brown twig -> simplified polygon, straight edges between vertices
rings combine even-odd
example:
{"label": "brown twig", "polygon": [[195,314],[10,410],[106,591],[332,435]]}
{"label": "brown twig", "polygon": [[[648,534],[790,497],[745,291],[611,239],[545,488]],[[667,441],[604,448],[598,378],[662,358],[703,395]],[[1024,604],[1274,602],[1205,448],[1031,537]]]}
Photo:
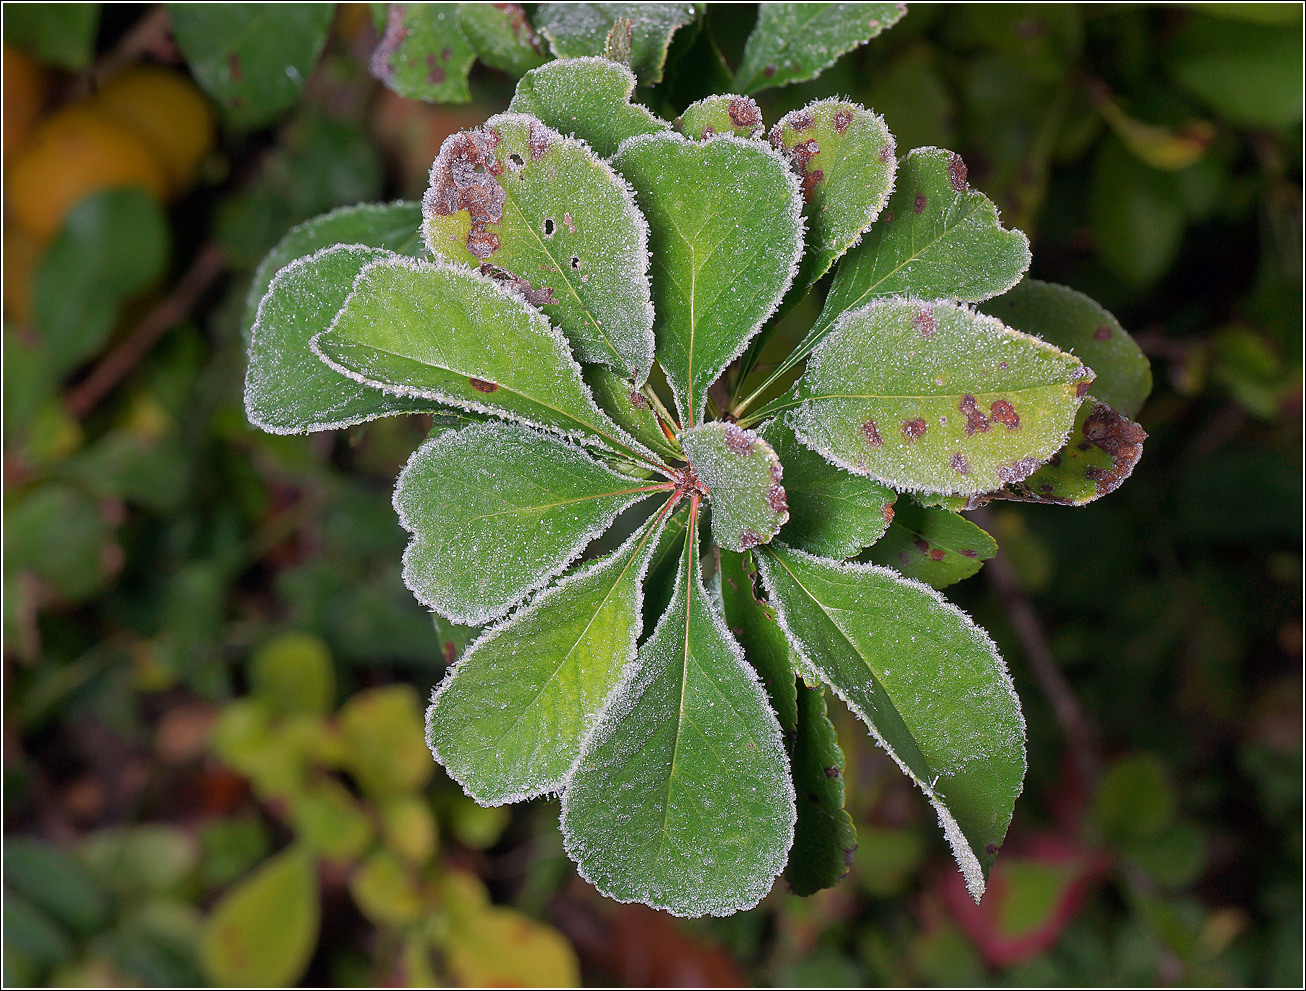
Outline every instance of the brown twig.
{"label": "brown twig", "polygon": [[171,22],[166,4],[158,4],[126,32],[114,48],[99,59],[91,70],[74,81],[67,93],[71,101],[76,102],[86,97],[122,69],[143,54],[151,54],[165,61],[175,61],[177,56],[170,36]]}
{"label": "brown twig", "polygon": [[106,356],[82,382],[68,392],[65,399],[68,410],[75,419],[83,419],[134,368],[159,339],[189,314],[201,296],[219,277],[225,269],[225,261],[216,243],[210,242],[201,248],[191,265],[167,297],[112,351]]}
{"label": "brown twig", "polygon": [[[1062,673],[1051,650],[1043,625],[1018,576],[1007,560],[1000,554],[985,564],[984,571],[987,580],[1004,604],[1029,666],[1051,706],[1071,751],[1071,755],[1087,784],[1091,786],[1101,775],[1101,762],[1098,731],[1078,702]],[[986,529],[992,529],[992,519],[987,510],[978,510],[972,515],[975,522]]]}

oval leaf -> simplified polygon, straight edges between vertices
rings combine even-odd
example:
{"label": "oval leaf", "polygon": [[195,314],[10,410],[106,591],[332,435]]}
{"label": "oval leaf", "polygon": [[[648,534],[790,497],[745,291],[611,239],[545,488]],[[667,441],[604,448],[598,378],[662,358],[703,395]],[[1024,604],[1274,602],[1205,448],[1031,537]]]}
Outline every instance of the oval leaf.
{"label": "oval leaf", "polygon": [[425,237],[429,250],[437,256],[475,266],[521,294],[560,327],[582,362],[601,363],[642,384],[653,364],[653,312],[649,294],[647,229],[625,182],[579,140],[563,137],[534,118],[519,113],[493,116],[480,128],[449,136],[431,170],[431,184],[423,200]]}
{"label": "oval leaf", "polygon": [[801,287],[811,286],[827,272],[836,260],[853,246],[881,213],[893,188],[897,167],[894,140],[882,117],[857,104],[829,98],[813,103],[782,118],[770,132],[771,145],[784,150],[801,181],[808,221],[807,247],[796,284]]}
{"label": "oval leaf", "polygon": [[616,901],[639,901],[679,916],[724,915],[754,906],[767,893],[784,866],[795,819],[793,788],[778,724],[756,675],[744,662],[740,648],[706,600],[697,550],[697,513],[692,510],[671,604],[604,709],[563,794],[561,824],[566,848],[584,877]]}
{"label": "oval leaf", "polygon": [[670,125],[652,114],[647,108],[630,100],[637,81],[628,67],[601,57],[585,57],[553,61],[527,73],[520,80],[509,108],[510,112],[529,114],[561,133],[582,139],[600,156],[610,158],[626,138],[642,134],[650,134],[669,129]]}
{"label": "oval leaf", "polygon": [[433,103],[464,103],[472,97],[466,80],[477,55],[457,25],[457,13],[461,3],[388,3],[384,34],[370,58],[372,75],[401,96]]}
{"label": "oval leaf", "polygon": [[691,467],[708,490],[712,508],[712,531],[715,542],[727,550],[741,551],[769,541],[789,517],[782,480],[783,469],[775,451],[755,433],[724,421],[713,421],[685,431],[678,437]]}
{"label": "oval leaf", "polygon": [[1149,361],[1132,337],[1124,330],[1114,316],[1089,297],[1068,287],[1027,278],[1004,295],[985,303],[981,309],[1007,324],[1026,333],[1038,336],[1075,355],[1095,371],[1096,378],[1089,392],[1127,418],[1135,416],[1151,391],[1152,379]]}
{"label": "oval leaf", "polygon": [[824,688],[797,684],[798,719],[791,759],[798,813],[793,846],[784,875],[794,893],[803,897],[831,887],[849,873],[857,843],[856,827],[845,809],[844,757],[833,725],[828,718]]}
{"label": "oval leaf", "polygon": [[481,62],[492,68],[518,76],[546,62],[544,44],[532,27],[521,4],[509,3],[458,3],[456,15],[456,26],[474,49]]}
{"label": "oval leaf", "polygon": [[645,485],[617,474],[582,451],[554,437],[515,425],[486,423],[448,432],[423,444],[402,469],[394,494],[394,505],[403,527],[415,536],[404,555],[404,581],[420,602],[458,624],[480,625],[502,617],[513,605],[560,573],[619,513],[650,493],[668,486]]}
{"label": "oval leaf", "polygon": [[772,446],[785,469],[785,486],[790,516],[783,530],[786,543],[832,558],[850,557],[879,540],[893,519],[896,494],[880,482],[847,471],[831,463],[798,441],[786,423],[778,418],[767,423],[758,433]]}
{"label": "oval leaf", "polygon": [[750,97],[735,95],[716,95],[700,100],[689,106],[677,120],[675,126],[680,132],[693,139],[702,140],[718,134],[732,134],[740,138],[755,139],[761,136],[764,127],[760,108]]}
{"label": "oval leaf", "polygon": [[536,26],[548,41],[553,52],[560,58],[605,55],[608,37],[619,21],[629,33],[629,66],[642,84],[650,86],[661,81],[667,53],[672,37],[678,29],[693,22],[697,14],[693,3],[553,3],[540,5],[535,14]]}
{"label": "oval leaf", "polygon": [[873,303],[846,315],[811,357],[798,389],[799,406],[789,420],[799,440],[846,469],[877,478],[897,488],[952,494],[989,492],[1029,476],[1065,442],[1084,392],[1091,383],[1091,373],[1073,357],[1044,342],[1005,327],[998,321],[955,304],[892,300]]}
{"label": "oval leaf", "polygon": [[906,3],[765,3],[760,6],[757,23],[747,39],[742,62],[734,84],[741,92],[752,93],[765,89],[813,79],[843,55],[873,38],[898,21],[906,12]]}
{"label": "oval leaf", "polygon": [[612,163],[632,185],[649,224],[658,359],[673,390],[685,426],[701,421],[707,390],[773,312],[792,281],[802,249],[801,198],[796,180],[781,158],[767,147],[724,134],[700,143],[674,133],[631,138],[621,148]]}
{"label": "oval leaf", "polygon": [[503,623],[478,639],[441,683],[427,712],[427,740],[436,758],[476,801],[490,806],[518,801],[559,790],[579,753],[581,741],[627,665],[633,660],[642,625],[641,610],[643,576],[656,545],[660,525],[643,527],[611,556],[589,564],[564,578]]}
{"label": "oval leaf", "polygon": [[1010,678],[990,638],[965,615],[926,586],[903,579],[884,567],[833,562],[775,543],[758,560],[770,600],[806,667],[835,691],[866,724],[877,741],[931,800],[974,899],[983,895],[988,871],[1003,841],[1025,773],[1024,721]]}
{"label": "oval leaf", "polygon": [[883,538],[871,548],[865,559],[877,564],[891,567],[906,577],[921,581],[936,589],[943,588],[974,575],[984,563],[997,553],[997,544],[989,534],[966,518],[946,509],[919,506],[913,500],[903,500],[896,509],[892,524]]}
{"label": "oval leaf", "polygon": [[738,553],[719,549],[723,618],[741,644],[747,661],[759,674],[783,732],[787,750],[791,750],[798,723],[798,709],[795,658],[787,639],[777,622],[774,609],[763,598],[756,576],[756,565],[751,552]]}
{"label": "oval leaf", "polygon": [[245,409],[251,424],[275,434],[303,433],[345,427],[386,415],[437,410],[440,405],[432,399],[388,394],[342,375],[315,358],[309,342],[328,328],[350,294],[357,274],[367,265],[390,256],[388,251],[357,245],[336,245],[294,261],[279,270],[259,306],[251,337],[245,387]]}

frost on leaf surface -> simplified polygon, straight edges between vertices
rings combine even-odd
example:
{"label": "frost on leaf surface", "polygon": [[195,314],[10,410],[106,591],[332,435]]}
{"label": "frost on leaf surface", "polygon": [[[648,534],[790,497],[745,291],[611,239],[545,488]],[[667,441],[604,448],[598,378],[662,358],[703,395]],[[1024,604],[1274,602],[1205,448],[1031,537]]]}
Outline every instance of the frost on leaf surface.
{"label": "frost on leaf surface", "polygon": [[802,549],[834,558],[850,557],[879,540],[894,517],[896,492],[876,480],[841,469],[799,442],[781,417],[768,422],[758,434],[773,447],[785,470],[784,479],[790,517],[783,530],[784,541]]}
{"label": "frost on leaf surface", "polygon": [[371,57],[370,66],[372,75],[401,96],[435,103],[464,103],[471,99],[467,79],[476,56],[475,50],[457,26],[457,11],[461,3],[391,3],[386,6],[386,22],[382,37]]}
{"label": "frost on leaf surface", "polygon": [[604,55],[608,37],[619,20],[629,22],[630,52],[630,67],[643,85],[652,85],[661,81],[668,49],[677,29],[693,22],[697,15],[694,3],[553,3],[540,5],[535,14],[536,26],[548,41],[553,52],[560,58]]}
{"label": "frost on leaf surface", "polygon": [[437,758],[473,798],[486,805],[520,800],[560,789],[596,714],[634,656],[641,627],[642,581],[661,527],[652,520],[610,556],[583,566],[540,594],[531,603],[479,638],[449,672],[434,696],[427,714],[427,740]]}
{"label": "frost on leaf surface", "polygon": [[1013,330],[994,319],[955,304],[886,299],[846,314],[811,356],[797,390],[798,406],[788,418],[800,441],[850,471],[869,475],[900,489],[967,495],[992,491],[1029,476],[1064,443],[1092,374],[1077,359],[1037,339]]}
{"label": "frost on leaf surface", "polygon": [[676,121],[675,127],[687,137],[700,140],[719,134],[732,134],[740,138],[755,139],[760,137],[764,129],[762,114],[756,102],[749,97],[738,95],[718,95],[705,98],[690,105]]}
{"label": "frost on leaf surface", "polygon": [[546,59],[544,43],[535,32],[522,5],[510,3],[458,3],[455,24],[474,49],[481,62],[490,67],[515,75],[519,75],[542,64]]}
{"label": "frost on leaf surface", "polygon": [[1096,378],[1089,392],[1127,418],[1135,416],[1151,391],[1152,379],[1149,361],[1137,344],[1111,313],[1090,298],[1068,287],[1026,278],[1008,292],[983,304],[984,311],[1023,332],[1041,337],[1064,350],[1072,352],[1095,371]]}
{"label": "frost on leaf surface", "polygon": [[423,201],[423,228],[428,248],[436,256],[478,267],[540,309],[564,332],[580,361],[603,364],[642,384],[654,360],[653,314],[648,281],[647,228],[624,181],[581,141],[563,136],[523,113],[493,116],[482,127],[447,137],[431,169],[430,184]]}
{"label": "frost on leaf surface", "polygon": [[680,460],[683,456],[678,450],[672,447],[659,425],[659,418],[646,396],[634,388],[631,380],[617,375],[603,366],[591,365],[584,368],[583,377],[599,407],[633,438],[665,459]]}
{"label": "frost on leaf surface", "polygon": [[393,395],[418,396],[539,426],[584,440],[599,440],[619,450],[632,450],[630,440],[596,407],[562,335],[518,296],[489,278],[462,267],[391,258],[363,267],[351,293],[330,328],[313,339],[312,349],[336,370]]}
{"label": "frost on leaf surface", "polygon": [[683,431],[679,439],[686,456],[699,481],[710,493],[712,538],[720,546],[729,550],[740,551],[768,542],[789,518],[781,463],[774,450],[754,432],[725,421],[713,421]]}
{"label": "frost on leaf surface", "polygon": [[974,898],[984,892],[986,875],[1004,839],[1025,772],[1024,720],[1008,673],[988,635],[932,589],[874,565],[840,563],[798,551],[776,542],[763,551],[758,561],[768,595],[806,667],[834,689],[932,803]]}
{"label": "frost on leaf surface", "polygon": [[394,504],[402,525],[414,536],[404,555],[404,581],[420,602],[458,624],[479,625],[493,621],[560,572],[625,509],[649,495],[654,487],[615,473],[579,449],[558,438],[513,424],[487,423],[447,432],[419,447],[404,468],[395,487]]}
{"label": "frost on leaf surface", "polygon": [[835,99],[820,100],[784,116],[769,133],[772,145],[784,151],[801,182],[808,221],[807,247],[796,284],[804,289],[815,283],[862,235],[879,216],[893,188],[897,165],[894,140],[882,117],[857,104]]}
{"label": "frost on leaf surface", "polygon": [[251,339],[245,387],[245,406],[251,423],[269,432],[282,434],[339,428],[390,414],[430,411],[439,405],[428,399],[385,394],[341,375],[318,360],[310,349],[310,339],[327,328],[350,292],[356,275],[367,264],[390,255],[387,251],[362,246],[336,245],[290,263],[277,273],[258,309]]}
{"label": "frost on leaf surface", "polygon": [[671,126],[631,99],[636,83],[635,75],[626,66],[597,56],[552,61],[525,74],[519,81],[509,111],[532,115],[558,132],[584,140],[600,157],[609,158],[616,152],[621,142],[632,136],[668,130]]}
{"label": "frost on leaf surface", "polygon": [[843,55],[874,37],[898,21],[906,12],[906,3],[762,3],[759,8],[758,20],[747,40],[741,65],[734,81],[735,88],[747,93],[812,79]]}
{"label": "frost on leaf surface", "polygon": [[657,357],[672,387],[683,423],[689,427],[701,420],[708,389],[774,311],[793,279],[802,250],[801,197],[796,179],[777,153],[759,143],[724,134],[699,143],[672,133],[632,138],[622,146],[612,163],[635,189],[637,201],[649,224]]}
{"label": "frost on leaf surface", "polygon": [[756,676],[744,661],[739,646],[707,601],[698,556],[696,514],[692,511],[670,605],[603,711],[563,794],[561,822],[566,848],[584,878],[618,901],[640,901],[680,916],[724,915],[754,906],[769,890],[785,864],[795,822],[794,793],[779,726]]}
{"label": "frost on leaf surface", "polygon": [[865,559],[892,568],[904,576],[921,581],[936,589],[943,588],[976,574],[984,562],[994,557],[998,549],[997,544],[987,532],[958,513],[941,508],[920,506],[914,500],[904,499],[897,505],[892,524],[882,539],[871,548]]}

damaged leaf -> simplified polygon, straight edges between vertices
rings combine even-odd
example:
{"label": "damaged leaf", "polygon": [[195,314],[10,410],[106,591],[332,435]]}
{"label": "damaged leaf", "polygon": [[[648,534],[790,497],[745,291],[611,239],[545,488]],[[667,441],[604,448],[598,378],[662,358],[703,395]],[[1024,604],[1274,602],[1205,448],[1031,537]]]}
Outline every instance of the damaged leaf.
{"label": "damaged leaf", "polygon": [[732,134],[740,138],[755,139],[761,137],[764,127],[761,112],[755,101],[748,97],[736,95],[722,95],[709,97],[691,104],[676,122],[676,128],[688,137],[700,140],[719,134]]}
{"label": "damaged leaf", "polygon": [[778,532],[789,516],[783,484],[783,468],[774,450],[754,432],[725,421],[714,421],[683,431],[679,439],[692,471],[710,499],[713,538],[720,547],[734,551],[746,550],[767,542]]}
{"label": "damaged leaf", "polygon": [[898,21],[906,12],[906,3],[765,3],[760,6],[757,22],[746,42],[742,61],[733,86],[743,93],[754,93],[767,88],[787,85],[813,79],[843,55],[873,38]]}
{"label": "damaged leaf", "polygon": [[468,77],[477,53],[458,26],[459,8],[466,5],[455,3],[389,3],[387,7],[385,29],[370,61],[372,75],[401,96],[433,103],[465,103],[471,99]]}
{"label": "damaged leaf", "polygon": [[544,43],[535,32],[522,5],[510,3],[458,3],[455,20],[457,28],[472,47],[480,61],[489,67],[518,76],[543,64],[547,59]]}
{"label": "damaged leaf", "polygon": [[581,362],[602,363],[642,385],[654,361],[653,313],[649,293],[646,227],[627,186],[615,172],[578,140],[564,137],[526,114],[505,114],[490,118],[483,127],[449,136],[431,170],[431,182],[423,201],[425,239],[431,254],[474,267],[522,296],[563,331]]}
{"label": "damaged leaf", "polygon": [[921,581],[936,589],[943,588],[976,574],[984,563],[997,553],[998,545],[991,536],[968,519],[946,509],[920,506],[914,500],[904,499],[896,507],[893,522],[884,536],[868,553],[864,559],[873,563],[890,567],[905,577]]}
{"label": "damaged leaf", "polygon": [[695,21],[697,14],[693,3],[553,3],[540,5],[535,16],[536,26],[547,40],[553,53],[560,59],[588,56],[604,56],[609,36],[618,21],[629,22],[630,67],[643,86],[660,82],[673,35],[680,28]]}
{"label": "damaged leaf", "polygon": [[669,129],[670,125],[631,99],[637,81],[628,67],[601,57],[555,60],[525,74],[519,82],[509,108],[510,112],[532,115],[554,130],[584,140],[599,157],[610,158],[626,138]]}
{"label": "damaged leaf", "polygon": [[963,495],[990,492],[1027,477],[1063,445],[1092,373],[1071,355],[957,304],[885,299],[846,314],[812,355],[797,390],[798,406],[788,418],[800,441],[850,471],[871,476],[900,489]]}

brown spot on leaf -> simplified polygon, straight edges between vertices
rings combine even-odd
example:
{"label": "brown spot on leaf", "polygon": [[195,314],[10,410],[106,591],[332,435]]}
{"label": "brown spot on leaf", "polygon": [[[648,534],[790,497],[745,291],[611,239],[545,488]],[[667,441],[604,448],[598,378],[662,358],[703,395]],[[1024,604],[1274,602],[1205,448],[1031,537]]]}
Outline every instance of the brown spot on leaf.
{"label": "brown spot on leaf", "polygon": [[997,843],[993,842],[989,842],[985,848],[985,854],[991,856],[996,855],[999,848]]}
{"label": "brown spot on leaf", "polygon": [[447,665],[453,664],[456,658],[457,652],[455,644],[451,641],[446,641],[443,646],[443,652]]}
{"label": "brown spot on leaf", "polygon": [[829,779],[837,779],[842,775],[837,766],[827,766],[823,768],[825,776]]}
{"label": "brown spot on leaf", "polygon": [[815,123],[813,118],[810,114],[802,113],[791,115],[788,119],[790,125],[795,132],[801,132],[813,128]]}
{"label": "brown spot on leaf", "polygon": [[1099,495],[1106,495],[1118,488],[1129,475],[1141,457],[1143,443],[1148,436],[1143,428],[1103,403],[1095,403],[1092,411],[1084,422],[1083,432],[1086,439],[1106,452],[1112,458],[1112,467],[1108,469],[1086,469],[1086,477],[1095,482]]}
{"label": "brown spot on leaf", "polygon": [[869,445],[876,448],[883,446],[883,441],[878,431],[878,429],[873,419],[869,419],[862,425],[862,431]]}
{"label": "brown spot on leaf", "polygon": [[532,160],[537,161],[543,157],[548,151],[550,146],[549,136],[547,127],[532,118],[529,127],[529,134],[528,145]]}
{"label": "brown spot on leaf", "polygon": [[965,432],[966,436],[971,436],[977,432],[984,433],[990,429],[989,418],[978,408],[974,395],[966,394],[961,399],[959,405],[960,412],[966,417]]}
{"label": "brown spot on leaf", "polygon": [[962,548],[957,552],[962,556],[973,559],[978,557],[978,553],[974,550],[969,548]]}
{"label": "brown spot on leaf", "polygon": [[743,429],[734,424],[727,424],[723,431],[727,447],[730,452],[737,455],[749,455],[754,448],[754,438],[749,431]]}
{"label": "brown spot on leaf", "polygon": [[1020,418],[1011,403],[1006,400],[1000,399],[994,401],[991,406],[990,417],[993,422],[1000,423],[1009,430],[1020,429]]}
{"label": "brown spot on leaf", "polygon": [[892,211],[886,211],[883,216],[884,221],[887,223],[891,223],[895,219]]}
{"label": "brown spot on leaf", "polygon": [[901,430],[908,441],[914,441],[926,435],[927,430],[927,423],[922,419],[917,418],[902,422]]}
{"label": "brown spot on leaf", "polygon": [[782,466],[778,463],[772,463],[769,468],[769,474],[772,482],[767,491],[767,500],[768,506],[774,514],[787,520],[788,516],[787,495],[781,483],[783,471]]}
{"label": "brown spot on leaf", "polygon": [[925,209],[927,201],[925,195],[919,191],[916,194],[914,204],[914,212],[917,214],[921,214]]}
{"label": "brown spot on leaf", "polygon": [[1114,335],[1112,328],[1106,325],[1098,325],[1093,332],[1093,338],[1098,341],[1106,341],[1111,339]]}
{"label": "brown spot on leaf", "polygon": [[499,248],[499,237],[488,230],[488,225],[501,221],[506,194],[487,167],[495,161],[492,151],[499,143],[499,136],[491,130],[477,129],[451,135],[444,143],[432,169],[432,183],[424,197],[423,205],[426,216],[449,216],[464,210],[469,213],[471,224],[466,243],[467,249],[478,258],[486,258]]}
{"label": "brown spot on leaf", "polygon": [[569,212],[565,212],[563,218],[564,225],[568,228],[569,233],[574,233],[577,231],[571,215]]}
{"label": "brown spot on leaf", "polygon": [[763,71],[764,78],[770,79],[776,74],[777,68],[774,64],[768,64]]}
{"label": "brown spot on leaf", "polygon": [[913,325],[924,338],[928,339],[932,337],[936,329],[933,307],[924,306],[913,317]]}
{"label": "brown spot on leaf", "polygon": [[949,180],[955,191],[959,193],[964,192],[967,186],[968,172],[967,166],[960,155],[954,154],[951,159],[948,168]]}
{"label": "brown spot on leaf", "polygon": [[228,68],[230,76],[232,82],[238,83],[243,80],[243,70],[239,56],[234,51],[227,56]]}
{"label": "brown spot on leaf", "polygon": [[486,275],[521,295],[529,304],[538,307],[556,303],[552,288],[548,286],[533,287],[525,277],[514,274],[484,262],[479,268],[481,274]]}
{"label": "brown spot on leaf", "polygon": [[426,60],[428,68],[427,77],[429,83],[433,85],[440,85],[446,80],[446,73],[444,69],[436,63],[436,59],[434,53],[427,53]]}
{"label": "brown spot on leaf", "polygon": [[936,562],[940,562],[944,560],[946,556],[946,552],[943,549],[935,548],[929,551],[929,555],[930,559]]}
{"label": "brown spot on leaf", "polygon": [[850,125],[853,118],[853,113],[848,110],[841,110],[835,114],[832,120],[833,125],[836,131],[839,135],[843,135],[847,130]]}
{"label": "brown spot on leaf", "polygon": [[930,550],[930,546],[928,542],[922,538],[916,538],[913,543],[915,548],[923,555],[927,555]]}
{"label": "brown spot on leaf", "polygon": [[949,464],[952,469],[963,475],[967,475],[971,472],[971,467],[966,457],[958,451],[951,456]]}
{"label": "brown spot on leaf", "polygon": [[887,503],[882,506],[881,514],[886,523],[892,523],[895,514],[895,510],[893,504]]}
{"label": "brown spot on leaf", "polygon": [[751,530],[744,530],[740,537],[739,543],[741,550],[745,550],[753,548],[763,543],[763,538],[758,534]]}
{"label": "brown spot on leaf", "polygon": [[1033,457],[1026,457],[1006,466],[998,467],[997,476],[1003,483],[1010,483],[1020,481],[1032,474],[1041,466],[1039,460]]}
{"label": "brown spot on leaf", "polygon": [[891,141],[883,147],[879,154],[880,161],[886,163],[891,160],[895,152],[895,144]]}
{"label": "brown spot on leaf", "polygon": [[496,383],[470,376],[469,381],[472,387],[478,391],[487,394],[495,392],[499,387]]}
{"label": "brown spot on leaf", "polygon": [[728,103],[727,111],[731,121],[737,127],[750,129],[750,136],[754,135],[763,124],[761,112],[755,101],[747,97],[732,97]]}
{"label": "brown spot on leaf", "polygon": [[629,400],[633,408],[641,410],[647,410],[651,408],[651,403],[643,394],[637,391],[631,391],[629,395]]}
{"label": "brown spot on leaf", "polygon": [[1076,397],[1081,398],[1085,395],[1095,379],[1095,377],[1091,370],[1081,365],[1072,375],[1072,379],[1077,380],[1076,391]]}

